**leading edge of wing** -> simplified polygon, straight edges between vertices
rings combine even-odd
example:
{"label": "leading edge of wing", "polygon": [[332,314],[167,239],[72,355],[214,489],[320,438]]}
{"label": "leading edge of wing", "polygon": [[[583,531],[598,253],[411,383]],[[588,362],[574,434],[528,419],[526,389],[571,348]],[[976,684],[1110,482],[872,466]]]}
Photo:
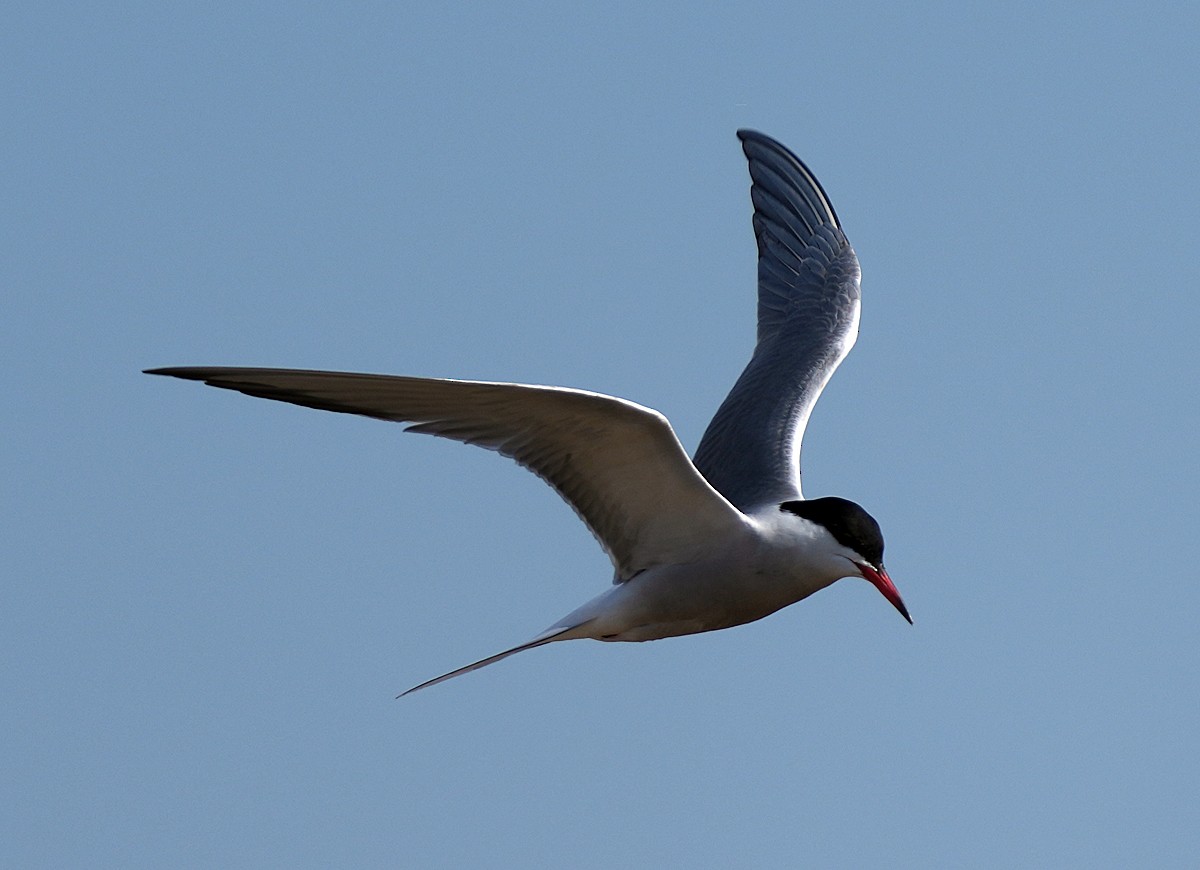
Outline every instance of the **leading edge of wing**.
{"label": "leading edge of wing", "polygon": [[665,417],[654,410],[620,398],[575,389],[535,385],[303,370],[229,367],[174,367],[150,369],[147,373],[200,381],[212,386],[317,409],[349,413],[409,424],[406,430],[448,438],[494,450],[528,468],[553,487],[584,521],[613,561],[619,581],[656,564],[689,560],[748,521],[714,489],[694,467]]}

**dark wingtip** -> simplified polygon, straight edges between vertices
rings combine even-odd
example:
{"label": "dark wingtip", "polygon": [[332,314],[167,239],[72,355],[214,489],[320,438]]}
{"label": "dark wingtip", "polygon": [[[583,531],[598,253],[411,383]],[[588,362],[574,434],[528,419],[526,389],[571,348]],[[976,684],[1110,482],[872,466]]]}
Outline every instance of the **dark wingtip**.
{"label": "dark wingtip", "polygon": [[205,380],[204,370],[192,369],[185,367],[162,367],[142,370],[144,374],[168,376],[192,380]]}
{"label": "dark wingtip", "polygon": [[820,205],[827,210],[834,226],[840,228],[841,224],[830,199],[812,171],[794,152],[777,140],[756,130],[741,127],[736,133],[743,146],[743,150],[749,160],[754,161],[754,155],[749,148],[752,143],[773,152],[785,161],[792,164],[794,169],[798,171],[812,187],[821,201]]}

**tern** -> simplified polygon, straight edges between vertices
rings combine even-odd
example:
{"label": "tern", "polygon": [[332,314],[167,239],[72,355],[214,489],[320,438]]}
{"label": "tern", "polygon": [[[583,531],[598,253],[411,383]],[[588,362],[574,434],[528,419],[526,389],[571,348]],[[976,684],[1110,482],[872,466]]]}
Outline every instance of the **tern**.
{"label": "tern", "polygon": [[907,608],[883,564],[884,543],[878,523],[857,503],[838,497],[806,499],[801,494],[800,458],[802,437],[815,401],[858,337],[861,268],[825,191],[807,167],[779,142],[752,130],[737,133],[749,164],[758,264],[757,340],[751,359],[704,433],[693,460],[688,457],[667,419],[656,410],[613,396],[563,387],[289,369],[225,367],[172,367],[146,370],[277,401],[408,424],[407,431],[439,436],[497,451],[538,475],[575,510],[613,562],[614,584],[528,641],[415,686],[405,695],[475,670],[525,650],[567,640],[645,641],[722,629],[758,620],[849,576],[867,580],[911,623]]}

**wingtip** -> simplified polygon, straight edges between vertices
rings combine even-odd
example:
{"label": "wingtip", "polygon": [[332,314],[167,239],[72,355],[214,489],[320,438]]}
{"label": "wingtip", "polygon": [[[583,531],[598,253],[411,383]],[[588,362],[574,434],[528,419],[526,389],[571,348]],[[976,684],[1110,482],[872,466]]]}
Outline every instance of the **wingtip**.
{"label": "wingtip", "polygon": [[[739,128],[737,135],[742,144],[743,151],[751,164],[752,179],[758,181],[754,174],[753,165],[756,161],[770,162],[769,154],[783,161],[785,166],[790,163],[790,170],[798,173],[814,191],[820,206],[825,212],[835,228],[841,228],[840,221],[829,197],[811,169],[792,150],[776,139],[756,130],[745,128]],[[766,154],[759,152],[756,148],[761,148]],[[778,166],[774,168],[776,172],[780,171]]]}
{"label": "wingtip", "polygon": [[184,367],[160,367],[142,370],[142,373],[152,375],[169,376],[183,379],[194,380],[206,380],[206,370]]}

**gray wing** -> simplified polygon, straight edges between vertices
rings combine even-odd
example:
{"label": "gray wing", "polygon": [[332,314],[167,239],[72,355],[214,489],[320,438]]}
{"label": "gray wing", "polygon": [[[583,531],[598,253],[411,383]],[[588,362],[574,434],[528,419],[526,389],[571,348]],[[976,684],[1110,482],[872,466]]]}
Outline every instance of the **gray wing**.
{"label": "gray wing", "polygon": [[436,435],[495,450],[534,472],[551,486],[574,508],[612,559],[618,582],[652,565],[687,561],[698,556],[747,522],[695,469],[667,420],[656,411],[619,398],[557,387],[284,369],[185,367],[154,369],[146,373],[173,376],[292,404],[410,424],[407,431]]}
{"label": "gray wing", "polygon": [[860,298],[858,261],[821,186],[805,165],[779,143],[755,131],[741,130],[737,132],[749,162],[754,229],[758,247],[758,335],[753,357],[707,428],[693,460],[706,479],[733,504],[743,510],[800,497],[800,444],[812,409],[826,383],[857,338]]}

